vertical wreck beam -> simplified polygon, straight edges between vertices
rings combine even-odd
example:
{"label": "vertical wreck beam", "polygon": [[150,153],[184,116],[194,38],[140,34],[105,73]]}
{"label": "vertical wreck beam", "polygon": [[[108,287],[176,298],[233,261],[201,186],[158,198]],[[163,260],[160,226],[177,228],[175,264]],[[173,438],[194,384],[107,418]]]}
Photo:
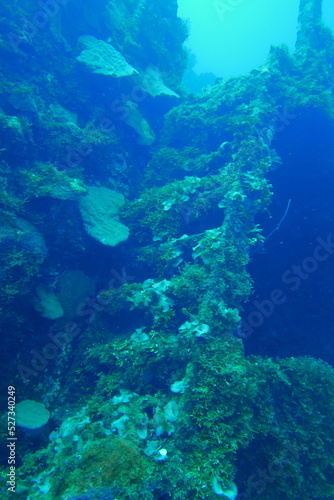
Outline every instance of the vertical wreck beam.
{"label": "vertical wreck beam", "polygon": [[296,45],[296,49],[297,55],[306,56],[310,49],[314,49],[317,50],[321,48],[322,16],[322,0],[300,0],[298,22],[298,29]]}

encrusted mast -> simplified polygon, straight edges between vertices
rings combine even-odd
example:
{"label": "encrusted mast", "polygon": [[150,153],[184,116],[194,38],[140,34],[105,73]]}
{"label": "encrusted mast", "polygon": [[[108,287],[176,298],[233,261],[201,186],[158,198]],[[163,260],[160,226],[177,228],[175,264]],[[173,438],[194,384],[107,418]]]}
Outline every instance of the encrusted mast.
{"label": "encrusted mast", "polygon": [[[270,358],[260,355],[244,356],[244,345],[274,331],[286,339],[294,327],[304,339],[304,330],[280,309],[295,288],[287,288],[288,280],[276,281],[282,260],[276,252],[265,296],[251,297],[252,284],[247,265],[266,240],[257,224],[257,214],[270,208],[272,173],[291,151],[302,152],[317,124],[331,136],[334,116],[334,37],[321,21],[322,0],[301,0],[296,55],[283,46],[273,47],[265,64],[242,76],[220,81],[201,95],[187,95],[180,83],[186,60],[182,45],[187,31],[177,15],[176,0],[111,0],[59,1],[59,31],[40,26],[52,2],[45,1],[37,14],[32,2],[3,2],[0,20],[0,55],[3,59],[0,89],[0,308],[4,334],[0,350],[7,355],[2,367],[10,383],[18,381],[23,409],[41,407],[30,399],[35,393],[53,413],[37,443],[27,434],[21,434],[17,492],[23,500],[94,500],[117,497],[121,500],[213,500],[219,498],[274,500],[304,498],[334,498],[333,472],[334,372],[328,364],[310,357]],[[22,15],[39,26],[28,38],[27,26],[22,24]],[[290,197],[290,178],[285,167],[286,199]],[[0,474],[5,484],[9,468],[1,466]],[[280,228],[288,210],[269,235]],[[37,429],[35,412],[28,419]],[[12,500],[11,492],[1,498]]]}
{"label": "encrusted mast", "polygon": [[296,47],[297,53],[304,53],[308,49],[319,49],[321,44],[322,21],[322,0],[300,0],[298,22],[298,29]]}

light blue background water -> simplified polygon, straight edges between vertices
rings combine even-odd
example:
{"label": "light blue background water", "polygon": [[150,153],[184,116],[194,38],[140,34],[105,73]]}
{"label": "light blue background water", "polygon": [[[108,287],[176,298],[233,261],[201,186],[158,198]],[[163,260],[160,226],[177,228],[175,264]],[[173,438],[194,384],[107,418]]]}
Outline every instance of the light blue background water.
{"label": "light blue background water", "polygon": [[[229,77],[242,74],[257,66],[264,64],[270,45],[286,44],[293,51],[296,37],[297,21],[299,0],[178,0],[179,6],[179,16],[188,19],[190,24],[190,36],[186,44],[195,53],[198,62],[194,69],[197,73],[206,72],[212,72],[217,76]],[[323,21],[334,30],[334,0],[323,0]],[[223,5],[235,5],[224,13]]]}

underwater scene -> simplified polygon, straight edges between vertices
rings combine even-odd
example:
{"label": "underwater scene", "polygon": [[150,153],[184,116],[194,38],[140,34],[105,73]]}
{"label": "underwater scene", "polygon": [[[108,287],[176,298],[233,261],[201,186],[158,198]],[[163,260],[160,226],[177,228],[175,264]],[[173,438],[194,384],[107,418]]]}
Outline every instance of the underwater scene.
{"label": "underwater scene", "polygon": [[[193,22],[180,14],[178,0],[13,0],[0,5],[0,177],[1,445],[0,449],[1,499],[44,500],[334,500],[334,33],[324,17],[325,0],[291,0],[295,14],[294,44],[270,44],[261,63],[235,57],[240,69],[222,76],[213,70],[195,70],[201,56],[189,46]],[[206,4],[223,34],[227,16],[237,20],[252,0],[207,0]],[[214,52],[217,59],[225,60],[217,40]]]}

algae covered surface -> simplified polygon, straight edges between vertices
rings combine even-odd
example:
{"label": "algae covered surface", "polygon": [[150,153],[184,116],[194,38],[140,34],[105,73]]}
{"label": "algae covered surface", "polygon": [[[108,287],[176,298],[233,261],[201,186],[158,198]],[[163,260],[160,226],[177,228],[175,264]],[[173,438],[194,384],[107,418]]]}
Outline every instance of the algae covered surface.
{"label": "algae covered surface", "polygon": [[[275,203],[275,173],[284,170],[288,155],[284,149],[298,129],[306,136],[307,123],[323,130],[321,138],[313,141],[321,160],[318,171],[333,169],[334,105],[334,36],[321,20],[322,0],[300,0],[297,42],[293,53],[284,46],[271,47],[265,64],[239,77],[220,79],[197,94],[189,90],[183,78],[189,57],[184,45],[190,27],[178,17],[176,0],[54,0],[39,2],[13,0],[0,9],[0,244],[0,296],[3,374],[1,432],[4,444],[1,449],[2,499],[17,497],[27,500],[213,500],[218,497],[233,500],[334,499],[334,354],[329,340],[321,355],[301,349],[261,350],[257,329],[273,336],[270,317],[281,318],[276,330],[287,328],[288,318],[276,313],[287,300],[287,292],[269,279],[270,295],[254,300],[259,260],[269,241],[293,215],[293,199],[284,197],[283,210],[267,232],[260,225]],[[333,255],[330,214],[326,233],[318,235],[301,266],[286,262],[282,281],[292,292]],[[295,293],[292,303],[304,316],[309,305]],[[309,301],[316,302],[322,291],[314,288]]]}

